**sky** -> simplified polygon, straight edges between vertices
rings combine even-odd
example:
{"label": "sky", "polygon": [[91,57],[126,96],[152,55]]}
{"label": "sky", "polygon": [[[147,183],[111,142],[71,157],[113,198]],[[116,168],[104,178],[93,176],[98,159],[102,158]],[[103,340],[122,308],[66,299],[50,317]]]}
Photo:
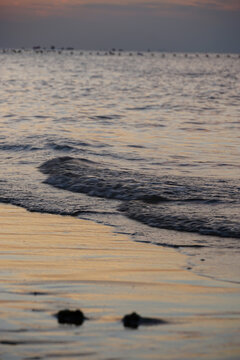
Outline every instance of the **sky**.
{"label": "sky", "polygon": [[240,53],[240,0],[0,0],[0,47],[4,48],[15,47],[19,48],[24,47],[40,46],[47,47],[54,45],[58,47],[66,47],[70,46],[81,49],[109,49],[113,48],[129,50],[148,50],[195,52],[231,52]]}

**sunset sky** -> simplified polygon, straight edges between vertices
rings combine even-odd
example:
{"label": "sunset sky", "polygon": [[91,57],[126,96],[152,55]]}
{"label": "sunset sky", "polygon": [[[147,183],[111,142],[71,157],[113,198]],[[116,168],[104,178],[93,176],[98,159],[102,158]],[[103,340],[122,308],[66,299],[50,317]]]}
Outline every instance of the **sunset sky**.
{"label": "sunset sky", "polygon": [[71,46],[84,49],[108,49],[114,47],[129,50],[145,50],[149,48],[153,50],[174,51],[201,51],[224,52],[240,52],[240,0],[95,0],[0,0],[0,47],[31,47],[35,45],[47,46],[54,45],[58,47]]}

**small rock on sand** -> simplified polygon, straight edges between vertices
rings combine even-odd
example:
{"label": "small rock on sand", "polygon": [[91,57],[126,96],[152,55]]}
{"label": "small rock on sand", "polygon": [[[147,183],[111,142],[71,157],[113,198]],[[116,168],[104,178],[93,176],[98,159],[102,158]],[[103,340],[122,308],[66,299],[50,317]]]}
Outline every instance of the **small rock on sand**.
{"label": "small rock on sand", "polygon": [[62,324],[72,324],[78,326],[83,324],[84,320],[88,319],[86,318],[81,310],[76,310],[74,311],[66,309],[60,311],[56,314],[55,315],[58,320],[59,323]]}
{"label": "small rock on sand", "polygon": [[152,318],[142,317],[138,314],[134,312],[133,313],[126,315],[122,318],[123,325],[126,327],[132,328],[133,329],[137,329],[140,325],[144,325],[148,326],[155,325],[166,324],[167,322],[167,321],[160,319],[156,318]]}

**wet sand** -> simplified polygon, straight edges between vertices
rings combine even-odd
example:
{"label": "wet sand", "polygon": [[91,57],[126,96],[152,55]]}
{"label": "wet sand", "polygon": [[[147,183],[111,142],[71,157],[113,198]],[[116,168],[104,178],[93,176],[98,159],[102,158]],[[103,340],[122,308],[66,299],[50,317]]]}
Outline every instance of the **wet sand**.
{"label": "wet sand", "polygon": [[[107,359],[240,359],[240,285],[208,279],[197,275],[186,269],[188,258],[172,249],[163,248],[143,243],[135,243],[125,235],[113,233],[113,228],[74,218],[28,212],[23,209],[7,205],[0,205],[0,359],[77,359],[82,358],[102,360]],[[168,323],[154,326],[141,326],[136,330],[124,328],[120,318],[136,310],[141,316],[161,318]],[[65,308],[74,309],[81,309],[89,319],[80,326],[58,324],[57,319],[52,315]]]}

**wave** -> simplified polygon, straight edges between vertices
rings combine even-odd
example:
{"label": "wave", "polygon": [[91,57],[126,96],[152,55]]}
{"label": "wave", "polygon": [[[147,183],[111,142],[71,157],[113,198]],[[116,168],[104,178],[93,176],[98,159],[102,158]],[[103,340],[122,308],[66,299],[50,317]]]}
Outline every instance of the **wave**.
{"label": "wave", "polygon": [[123,204],[120,208],[129,218],[139,221],[148,225],[160,228],[179,231],[194,232],[204,235],[210,235],[224,237],[233,237],[240,238],[240,229],[239,222],[228,217],[224,213],[221,206],[205,204],[194,204],[176,202],[172,203],[167,206],[162,205],[148,206],[141,202],[128,202],[127,204]]}
{"label": "wave", "polygon": [[121,117],[122,116],[118,115],[114,114],[116,115],[102,115],[92,116],[91,119],[96,120],[109,120],[120,119]]}
{"label": "wave", "polygon": [[40,166],[40,171],[49,176],[44,182],[55,187],[70,191],[108,199],[121,200],[118,210],[128,217],[154,227],[169,229],[180,231],[195,232],[206,235],[240,238],[240,187],[236,180],[216,180],[203,178],[168,176],[156,176],[128,170],[110,169],[103,165],[83,158],[61,157],[47,161]]}
{"label": "wave", "polygon": [[39,148],[30,144],[0,144],[0,150],[3,151],[11,151],[15,152],[22,151],[38,151],[39,149]]}

